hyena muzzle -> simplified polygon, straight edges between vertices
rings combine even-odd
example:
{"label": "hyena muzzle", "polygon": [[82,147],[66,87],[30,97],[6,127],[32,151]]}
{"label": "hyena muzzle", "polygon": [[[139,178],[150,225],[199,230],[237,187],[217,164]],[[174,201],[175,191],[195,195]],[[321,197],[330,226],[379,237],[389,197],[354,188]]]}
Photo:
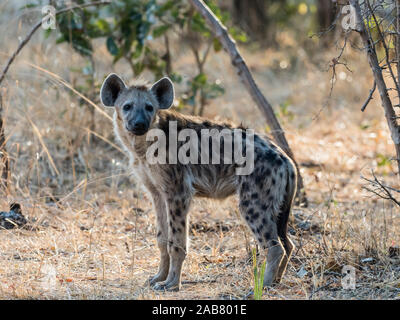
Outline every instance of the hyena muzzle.
{"label": "hyena muzzle", "polygon": [[[204,129],[226,131],[243,130],[242,138],[246,137],[243,129],[197,117],[187,116],[168,110],[174,101],[174,91],[172,82],[167,78],[163,78],[150,87],[146,85],[126,86],[122,79],[114,74],[110,74],[101,87],[101,101],[105,106],[115,107],[114,118],[114,127],[116,135],[130,156],[130,162],[134,172],[151,196],[157,219],[157,241],[161,254],[158,273],[149,279],[150,286],[158,290],[180,290],[182,265],[187,254],[188,220],[189,206],[194,196],[222,199],[236,193],[239,198],[239,211],[254,235],[263,251],[267,251],[267,267],[264,278],[264,287],[280,281],[287,265],[294,247],[287,234],[287,224],[296,191],[297,172],[294,163],[280,148],[267,138],[255,135],[251,143],[254,153],[254,170],[248,175],[238,175],[236,171],[238,164],[225,162],[222,154],[220,162],[216,164],[203,162],[187,163],[173,162],[169,152],[172,146],[169,142],[170,128],[173,121],[179,136],[182,130],[190,129],[199,139],[194,139],[199,154],[208,147],[210,153],[216,153],[214,149],[199,142]],[[164,142],[166,163],[151,163],[147,156],[153,142],[146,138],[153,128],[167,136]],[[178,141],[177,148],[181,148],[186,141]],[[243,141],[244,146],[249,145]],[[224,147],[222,142],[220,148]]]}

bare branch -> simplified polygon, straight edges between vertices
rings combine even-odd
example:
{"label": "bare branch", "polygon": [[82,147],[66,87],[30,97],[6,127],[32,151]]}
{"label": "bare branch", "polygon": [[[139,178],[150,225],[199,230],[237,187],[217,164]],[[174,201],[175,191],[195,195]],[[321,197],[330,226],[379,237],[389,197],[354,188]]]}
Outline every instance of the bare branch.
{"label": "bare branch", "polygon": [[370,183],[370,185],[374,188],[372,189],[371,187],[367,186],[363,186],[362,188],[374,194],[383,199],[393,201],[396,205],[400,206],[400,200],[398,200],[392,195],[391,191],[395,192],[400,193],[400,190],[387,186],[377,179],[376,175],[375,174],[373,170],[372,173],[374,179],[372,180],[362,177],[362,179]]}
{"label": "bare branch", "polygon": [[376,81],[374,80],[373,86],[369,93],[369,94],[366,101],[364,103],[361,109],[362,112],[364,112],[366,108],[370,101],[371,100],[372,100],[373,93],[375,92],[376,86]]}
{"label": "bare branch", "polygon": [[400,92],[400,90],[398,82],[395,76],[390,63],[389,60],[389,56],[390,58],[388,47],[387,47],[385,39],[379,26],[379,24],[375,15],[374,11],[373,11],[369,2],[369,0],[366,0],[366,2],[370,11],[371,11],[371,14],[376,25],[377,30],[383,46],[385,51],[385,56],[387,63],[387,65],[394,83],[396,87],[398,92]]}

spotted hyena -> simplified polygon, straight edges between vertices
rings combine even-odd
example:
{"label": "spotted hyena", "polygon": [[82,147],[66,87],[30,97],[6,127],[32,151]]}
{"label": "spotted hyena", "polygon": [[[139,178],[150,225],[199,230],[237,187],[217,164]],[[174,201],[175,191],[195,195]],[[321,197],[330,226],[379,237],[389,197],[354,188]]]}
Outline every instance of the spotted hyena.
{"label": "spotted hyena", "polygon": [[[187,254],[188,222],[188,212],[193,196],[222,199],[236,193],[239,198],[239,210],[263,250],[267,250],[267,267],[264,279],[264,287],[280,281],[294,247],[287,235],[287,224],[296,191],[297,172],[292,160],[277,146],[267,138],[255,135],[250,143],[244,142],[246,135],[244,129],[198,117],[183,115],[170,109],[174,99],[174,90],[172,82],[167,78],[163,78],[151,86],[139,85],[129,87],[114,73],[107,77],[102,86],[100,95],[103,105],[115,108],[114,117],[114,127],[116,135],[130,156],[131,164],[134,172],[151,195],[157,218],[157,241],[161,254],[159,269],[158,273],[149,279],[150,285],[159,290],[180,290],[182,264]],[[238,163],[224,163],[225,158],[221,155],[220,163],[211,162],[183,163],[173,161],[169,152],[173,145],[169,139],[171,123],[175,123],[177,132],[188,129],[200,138],[204,129],[231,132],[240,131],[244,149],[251,147],[254,152],[254,167],[251,173],[244,175],[237,175]],[[164,142],[166,163],[149,163],[148,152],[153,142],[146,138],[153,130],[164,133],[167,138]],[[204,150],[216,155],[214,149],[196,141],[196,146],[199,150],[198,155]],[[185,141],[179,141],[177,147],[182,147]],[[220,149],[225,146],[221,142]]]}

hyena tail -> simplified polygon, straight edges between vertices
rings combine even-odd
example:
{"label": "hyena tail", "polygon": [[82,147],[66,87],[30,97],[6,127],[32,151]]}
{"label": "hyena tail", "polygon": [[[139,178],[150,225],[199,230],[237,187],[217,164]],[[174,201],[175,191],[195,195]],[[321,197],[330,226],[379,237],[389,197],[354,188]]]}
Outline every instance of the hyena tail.
{"label": "hyena tail", "polygon": [[290,255],[292,248],[292,244],[288,238],[287,233],[288,223],[289,217],[294,201],[296,195],[297,183],[297,171],[295,165],[290,161],[287,167],[287,178],[284,198],[278,215],[277,227],[278,235],[284,247],[287,255]]}

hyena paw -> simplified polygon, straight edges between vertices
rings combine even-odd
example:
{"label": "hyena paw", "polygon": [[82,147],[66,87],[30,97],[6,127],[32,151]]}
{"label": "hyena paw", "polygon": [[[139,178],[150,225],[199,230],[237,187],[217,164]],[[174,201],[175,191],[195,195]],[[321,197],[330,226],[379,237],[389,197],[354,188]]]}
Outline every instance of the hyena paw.
{"label": "hyena paw", "polygon": [[168,276],[158,273],[155,275],[150,277],[146,280],[145,285],[147,285],[154,286],[156,283],[164,281],[167,277]]}
{"label": "hyena paw", "polygon": [[275,278],[275,279],[271,277],[266,278],[268,279],[264,279],[263,284],[263,288],[272,288],[276,286],[280,283],[280,279]]}
{"label": "hyena paw", "polygon": [[180,287],[180,286],[179,282],[172,280],[174,281],[167,281],[157,282],[153,287],[154,290],[163,291],[179,291]]}

